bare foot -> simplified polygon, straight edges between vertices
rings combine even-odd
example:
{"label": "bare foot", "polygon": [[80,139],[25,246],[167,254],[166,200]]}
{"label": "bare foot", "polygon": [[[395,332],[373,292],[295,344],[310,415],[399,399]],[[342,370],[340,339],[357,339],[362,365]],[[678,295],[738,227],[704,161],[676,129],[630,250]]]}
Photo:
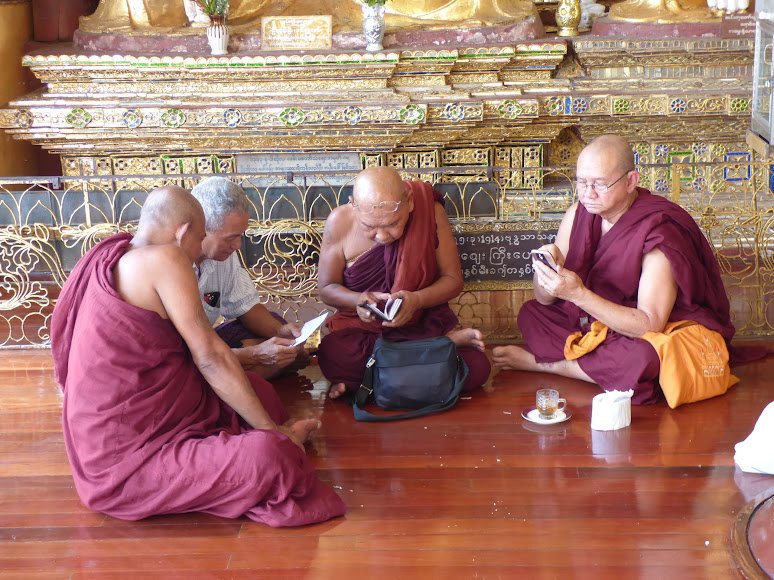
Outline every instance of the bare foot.
{"label": "bare foot", "polygon": [[485,347],[482,334],[480,331],[472,328],[465,328],[463,329],[450,331],[447,335],[454,342],[457,347],[472,347],[482,352],[483,352]]}
{"label": "bare foot", "polygon": [[291,419],[284,423],[278,430],[286,434],[298,445],[302,447],[309,439],[311,435],[321,427],[321,423],[319,420],[310,418],[311,419]]}
{"label": "bare foot", "polygon": [[332,399],[336,399],[342,396],[346,392],[346,388],[344,383],[337,383],[330,386],[328,393],[328,398]]}
{"label": "bare foot", "polygon": [[593,383],[594,382],[581,368],[576,360],[563,360],[546,363],[537,363],[535,357],[523,348],[513,345],[495,347],[492,352],[492,364],[496,367],[505,370],[518,370],[542,372],[578,379]]}
{"label": "bare foot", "polygon": [[527,370],[534,371],[538,370],[534,356],[523,348],[513,345],[495,347],[492,352],[492,364],[496,367],[505,370]]}

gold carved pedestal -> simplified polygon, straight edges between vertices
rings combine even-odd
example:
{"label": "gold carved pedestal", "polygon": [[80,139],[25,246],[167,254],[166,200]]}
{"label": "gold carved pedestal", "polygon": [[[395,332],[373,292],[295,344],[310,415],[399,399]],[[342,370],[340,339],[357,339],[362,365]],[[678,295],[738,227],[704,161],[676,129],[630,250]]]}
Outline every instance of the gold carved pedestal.
{"label": "gold carved pedestal", "polygon": [[[619,133],[633,143],[644,186],[681,203],[696,217],[725,261],[737,326],[750,336],[773,328],[766,315],[759,266],[736,268],[751,257],[746,248],[767,248],[770,201],[767,166],[754,160],[744,138],[750,120],[753,44],[752,37],[640,39],[583,36],[492,46],[391,50],[375,53],[329,50],[230,55],[219,59],[201,55],[142,55],[54,53],[29,55],[23,60],[45,87],[0,109],[0,128],[61,155],[70,197],[103,188],[105,199],[118,200],[124,192],[172,181],[188,186],[206,174],[234,171],[239,154],[357,152],[363,165],[389,164],[408,174],[459,188],[449,205],[455,225],[556,218],[573,202],[573,164],[583,144],[601,133]],[[80,224],[77,212],[40,229],[50,213],[24,210],[21,201],[11,221],[26,228],[8,236],[20,244],[32,233],[55,251],[61,237],[71,247],[89,247],[86,241],[120,227],[127,212],[108,213],[100,204],[100,223]],[[454,305],[463,322],[484,328],[490,337],[514,336],[518,306],[532,295],[530,289],[505,290],[470,287]],[[251,230],[256,237],[268,235],[278,223],[269,194],[257,204]],[[296,227],[303,222],[319,233],[308,191],[301,188],[295,202]],[[481,195],[478,184],[495,184],[485,193],[493,199],[485,215],[473,213],[470,200]],[[287,301],[289,290],[269,293]]]}

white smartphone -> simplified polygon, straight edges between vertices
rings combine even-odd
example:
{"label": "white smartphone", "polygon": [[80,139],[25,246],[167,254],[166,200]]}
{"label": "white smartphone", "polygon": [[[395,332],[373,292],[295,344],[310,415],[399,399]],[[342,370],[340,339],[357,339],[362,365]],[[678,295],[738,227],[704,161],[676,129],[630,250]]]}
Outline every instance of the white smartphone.
{"label": "white smartphone", "polygon": [[556,271],[557,265],[552,255],[548,251],[544,250],[540,250],[536,249],[531,251],[533,258],[543,263],[548,266],[553,270]]}

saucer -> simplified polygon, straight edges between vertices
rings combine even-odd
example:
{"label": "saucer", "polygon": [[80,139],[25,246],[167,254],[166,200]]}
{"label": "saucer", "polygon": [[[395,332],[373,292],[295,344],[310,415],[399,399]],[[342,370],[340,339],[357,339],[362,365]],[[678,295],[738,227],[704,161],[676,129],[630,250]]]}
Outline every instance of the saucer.
{"label": "saucer", "polygon": [[566,408],[563,410],[557,412],[554,418],[549,420],[541,419],[539,415],[539,412],[535,406],[525,408],[522,412],[522,417],[534,423],[545,425],[550,425],[563,422],[567,420],[572,416],[572,412]]}

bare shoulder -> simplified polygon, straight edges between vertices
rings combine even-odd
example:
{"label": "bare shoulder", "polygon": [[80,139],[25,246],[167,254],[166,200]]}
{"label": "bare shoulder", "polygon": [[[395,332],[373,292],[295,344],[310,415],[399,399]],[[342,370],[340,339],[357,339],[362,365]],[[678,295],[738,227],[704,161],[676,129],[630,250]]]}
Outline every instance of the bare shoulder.
{"label": "bare shoulder", "polygon": [[436,222],[449,222],[448,215],[443,205],[439,202],[435,202],[434,205],[436,220]]}
{"label": "bare shoulder", "polygon": [[351,230],[353,221],[353,217],[352,208],[349,204],[345,204],[334,209],[330,214],[326,220],[323,241],[324,244],[336,244],[341,242],[348,234]]}
{"label": "bare shoulder", "polygon": [[440,239],[442,237],[452,237],[451,224],[445,209],[440,203],[436,202],[435,205],[435,213],[436,229]]}
{"label": "bare shoulder", "polygon": [[575,202],[569,207],[564,216],[562,222],[569,221],[570,225],[574,219],[575,214],[579,205],[579,202]]}
{"label": "bare shoulder", "polygon": [[576,202],[570,206],[564,215],[558,229],[555,245],[565,258],[569,251],[569,241],[571,236],[575,215],[579,204]]}
{"label": "bare shoulder", "polygon": [[574,202],[568,209],[564,215],[562,219],[560,224],[559,233],[567,235],[571,232],[576,212],[580,202]]}
{"label": "bare shoulder", "polygon": [[120,259],[114,271],[116,291],[128,303],[147,310],[155,311],[164,318],[168,317],[162,301],[162,287],[168,294],[175,295],[183,288],[191,284],[196,285],[192,264],[182,249],[169,245],[146,246],[130,250]]}
{"label": "bare shoulder", "polygon": [[182,249],[176,246],[170,245],[156,245],[152,246],[145,246],[132,249],[119,259],[118,267],[122,270],[127,272],[140,267],[145,275],[157,269],[186,267],[190,269],[192,265]]}

